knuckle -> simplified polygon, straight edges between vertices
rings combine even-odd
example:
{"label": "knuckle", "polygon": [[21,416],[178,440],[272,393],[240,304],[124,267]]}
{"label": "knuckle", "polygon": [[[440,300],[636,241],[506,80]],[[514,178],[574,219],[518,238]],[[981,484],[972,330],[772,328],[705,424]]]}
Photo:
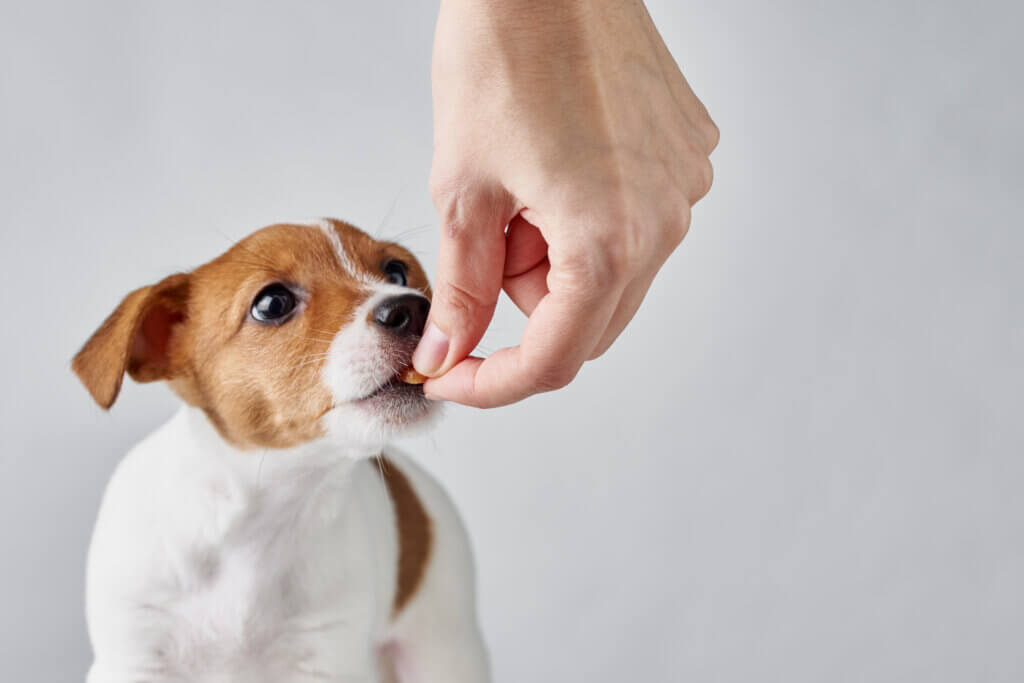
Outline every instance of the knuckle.
{"label": "knuckle", "polygon": [[433,307],[446,310],[449,315],[461,320],[470,319],[483,307],[483,299],[462,287],[450,282],[439,283],[434,292]]}
{"label": "knuckle", "polygon": [[613,340],[602,340],[595,349],[591,352],[587,358],[588,361],[592,361],[600,357],[611,347]]}
{"label": "knuckle", "polygon": [[610,221],[608,228],[595,231],[586,242],[560,260],[556,277],[565,277],[563,285],[576,291],[595,295],[623,286],[635,277],[638,272],[645,270],[663,244],[659,225],[652,220],[636,221]]}
{"label": "knuckle", "polygon": [[709,117],[707,117],[703,127],[703,133],[708,143],[708,152],[709,154],[717,148],[720,140],[720,130],[716,123]]}
{"label": "knuckle", "polygon": [[502,211],[501,192],[467,172],[434,171],[431,176],[430,185],[430,193],[441,223],[443,237],[452,240],[473,239],[474,228],[489,223],[494,216]]}
{"label": "knuckle", "polygon": [[694,180],[693,189],[694,201],[698,200],[707,195],[711,188],[714,177],[713,168],[710,160],[706,158],[702,158],[696,165],[694,172]]}
{"label": "knuckle", "polygon": [[629,279],[649,258],[654,246],[654,236],[645,224],[636,222],[632,217],[611,221],[612,228],[601,231],[599,238],[594,241],[594,248],[588,255],[589,270],[595,280],[594,285],[612,285]]}
{"label": "knuckle", "polygon": [[466,236],[468,230],[469,222],[466,217],[467,212],[465,207],[466,197],[450,187],[449,185],[436,191],[432,190],[432,196],[440,221],[444,237],[450,239],[460,239]]}
{"label": "knuckle", "polygon": [[670,248],[673,249],[681,243],[688,233],[691,222],[691,213],[689,204],[685,202],[681,202],[680,210],[677,215],[669,220],[666,231]]}
{"label": "knuckle", "polygon": [[633,223],[624,223],[616,247],[609,250],[610,259],[607,267],[613,276],[626,276],[632,273],[647,257],[651,250],[651,237],[648,230],[644,229],[644,225]]}
{"label": "knuckle", "polygon": [[706,149],[706,153],[709,154],[716,148],[720,140],[720,129],[714,121],[704,104],[698,100],[696,115],[694,118],[694,124],[698,132],[703,139],[703,145]]}
{"label": "knuckle", "polygon": [[613,271],[620,284],[633,279],[638,273],[647,269],[652,261],[658,258],[658,254],[662,249],[662,241],[658,225],[653,217],[649,217],[644,223],[635,225],[626,231],[624,244],[618,253],[618,257],[612,264]]}
{"label": "knuckle", "polygon": [[606,244],[595,243],[568,256],[559,273],[567,278],[566,284],[578,290],[590,292],[600,292],[616,284],[619,280],[624,279],[624,274],[628,269],[623,250],[618,242],[610,242]]}
{"label": "knuckle", "polygon": [[550,363],[542,366],[533,373],[531,384],[535,393],[542,393],[557,390],[563,388],[573,381],[578,372],[578,367],[556,363]]}
{"label": "knuckle", "polygon": [[449,236],[454,237],[464,232],[464,228],[466,224],[467,207],[471,196],[467,189],[466,174],[447,171],[439,171],[435,169],[430,178],[430,196],[435,206],[444,229],[450,232]]}
{"label": "knuckle", "polygon": [[459,182],[466,174],[459,171],[458,166],[447,160],[442,160],[435,156],[431,167],[429,179],[429,189],[431,198],[436,202],[443,201],[459,187]]}

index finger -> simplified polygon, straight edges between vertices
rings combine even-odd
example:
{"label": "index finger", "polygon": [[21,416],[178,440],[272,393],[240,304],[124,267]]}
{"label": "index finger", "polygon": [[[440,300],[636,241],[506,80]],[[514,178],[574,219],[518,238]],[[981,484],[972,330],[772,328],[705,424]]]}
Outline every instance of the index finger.
{"label": "index finger", "polygon": [[427,381],[424,386],[427,396],[482,408],[495,407],[514,403],[533,394],[560,388],[569,383],[600,340],[621,298],[621,288],[614,291],[551,291],[542,298],[529,318],[519,345],[501,349],[485,359],[470,357],[453,366],[445,375]]}

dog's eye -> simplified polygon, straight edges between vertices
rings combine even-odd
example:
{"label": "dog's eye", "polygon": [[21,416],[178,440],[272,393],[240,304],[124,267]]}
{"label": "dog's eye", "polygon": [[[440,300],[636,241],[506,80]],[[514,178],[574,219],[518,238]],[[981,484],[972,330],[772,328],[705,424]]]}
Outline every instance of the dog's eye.
{"label": "dog's eye", "polygon": [[295,294],[282,283],[274,283],[261,290],[254,299],[251,308],[251,315],[256,321],[272,324],[279,324],[286,321],[296,307],[297,301]]}
{"label": "dog's eye", "polygon": [[391,259],[384,264],[382,269],[389,282],[401,286],[408,286],[407,268],[406,264],[399,260]]}

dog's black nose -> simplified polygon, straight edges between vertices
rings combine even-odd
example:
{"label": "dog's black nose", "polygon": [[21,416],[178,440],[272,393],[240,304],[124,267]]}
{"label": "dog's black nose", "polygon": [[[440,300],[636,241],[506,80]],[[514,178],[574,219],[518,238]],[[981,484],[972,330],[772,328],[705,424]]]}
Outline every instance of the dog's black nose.
{"label": "dog's black nose", "polygon": [[380,303],[372,312],[372,322],[392,334],[403,337],[418,336],[422,335],[430,307],[430,301],[421,295],[409,294],[389,298]]}

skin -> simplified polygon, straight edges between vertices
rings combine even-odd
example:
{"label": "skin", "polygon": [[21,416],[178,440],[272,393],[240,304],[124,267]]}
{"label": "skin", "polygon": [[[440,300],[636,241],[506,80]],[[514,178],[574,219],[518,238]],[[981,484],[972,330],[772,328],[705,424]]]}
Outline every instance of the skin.
{"label": "skin", "polygon": [[[586,361],[602,355],[632,319],[661,266],[689,231],[691,206],[709,191],[713,177],[709,156],[719,140],[719,131],[687,83],[640,0],[442,0],[436,30],[433,60],[435,144],[430,190],[441,221],[438,272],[429,324],[413,359],[416,370],[432,378],[423,386],[428,397],[493,408],[569,384]],[[520,343],[483,359],[468,356],[488,327],[502,289],[529,318]]]}

